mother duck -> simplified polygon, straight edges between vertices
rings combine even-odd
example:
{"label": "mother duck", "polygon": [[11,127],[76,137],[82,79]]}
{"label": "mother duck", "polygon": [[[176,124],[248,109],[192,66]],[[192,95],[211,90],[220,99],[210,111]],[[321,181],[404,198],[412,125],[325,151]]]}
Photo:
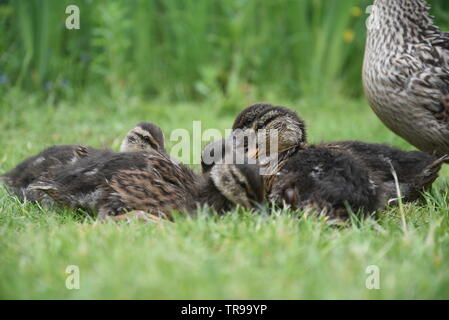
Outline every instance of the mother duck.
{"label": "mother duck", "polygon": [[387,127],[422,151],[441,156],[449,154],[449,33],[442,32],[434,23],[434,19],[429,13],[430,5],[424,0],[375,0],[371,15],[368,22],[368,33],[364,61],[363,80],[365,93],[373,110]]}

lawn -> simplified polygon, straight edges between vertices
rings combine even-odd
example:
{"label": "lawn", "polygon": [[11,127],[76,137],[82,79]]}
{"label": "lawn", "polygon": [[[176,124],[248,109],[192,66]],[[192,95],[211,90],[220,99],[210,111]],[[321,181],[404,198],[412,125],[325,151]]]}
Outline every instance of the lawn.
{"label": "lawn", "polygon": [[[220,218],[209,212],[201,212],[194,218],[179,216],[174,223],[162,227],[135,221],[128,223],[101,223],[89,217],[62,209],[46,210],[32,204],[20,202],[0,188],[0,298],[17,299],[110,299],[343,299],[449,299],[449,229],[448,172],[446,168],[432,190],[421,203],[408,204],[404,206],[405,225],[398,209],[392,208],[380,213],[378,221],[368,220],[343,228],[330,227],[318,218],[299,219],[300,214],[292,212],[274,212],[270,215],[238,210]],[[136,97],[116,95],[112,98],[87,92],[72,102],[43,103],[35,96],[11,90],[0,100],[0,174],[14,167],[21,160],[52,144],[81,143],[97,147],[109,147],[117,150],[126,131],[139,121],[152,121],[163,127],[169,148],[176,142],[169,140],[171,131],[178,128],[192,129],[192,121],[201,120],[203,130],[210,128],[224,129],[230,127],[237,112],[254,101],[228,102],[217,99],[199,103],[172,103],[165,101],[144,101]],[[379,121],[363,99],[301,99],[295,102],[269,97],[270,102],[293,108],[306,120],[311,142],[350,139],[387,143],[406,149],[413,149],[408,144],[388,131]],[[79,266],[80,288],[75,291],[66,289],[66,268],[71,265]],[[377,266],[380,273],[380,289],[367,289],[368,266]],[[198,159],[200,150],[194,150],[193,158]]]}

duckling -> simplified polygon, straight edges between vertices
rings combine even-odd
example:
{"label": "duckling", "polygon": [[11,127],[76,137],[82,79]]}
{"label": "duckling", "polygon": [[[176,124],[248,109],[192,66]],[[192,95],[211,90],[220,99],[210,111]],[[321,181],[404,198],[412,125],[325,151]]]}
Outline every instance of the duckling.
{"label": "duckling", "polygon": [[[397,192],[394,179],[392,173],[392,165],[398,177],[402,197],[405,202],[415,201],[422,195],[422,191],[428,190],[437,178],[443,162],[448,160],[446,157],[439,158],[427,154],[423,152],[406,152],[389,146],[377,144],[371,144],[358,141],[343,141],[339,142],[333,142],[321,143],[320,146],[326,148],[339,148],[341,152],[349,152],[353,156],[357,157],[370,171],[380,179],[380,183],[384,184],[383,188],[388,196],[389,203],[392,204],[397,200]],[[273,174],[264,175],[265,183],[265,189],[269,196],[273,177],[290,157],[300,150],[304,149],[306,145],[306,139],[301,140],[299,137],[307,137],[304,121],[292,111],[289,115],[290,122],[296,122],[292,127],[301,128],[302,132],[296,135],[295,139],[288,140],[282,136],[290,133],[280,130],[279,133],[279,140],[284,141],[282,150],[286,150],[279,155],[278,166],[273,168],[267,172]],[[265,129],[264,125],[254,125],[266,112],[266,106],[262,105],[255,105],[248,108],[241,113],[238,118],[244,119],[248,123],[242,128],[249,127],[257,127],[260,129]],[[282,111],[287,108],[282,107],[273,107]],[[249,122],[252,116],[254,118],[253,123]],[[234,124],[234,128],[239,128],[239,125]],[[234,123],[242,123],[241,119]],[[217,143],[209,147],[217,147]],[[290,145],[285,141],[291,141]],[[277,121],[282,121],[282,117]]]}
{"label": "duckling", "polygon": [[366,96],[374,112],[389,129],[422,151],[442,157],[449,154],[449,33],[443,32],[434,24],[434,20],[428,11],[430,7],[425,0],[375,0],[373,8],[369,21],[363,69],[363,82]]}
{"label": "duckling", "polygon": [[321,146],[310,146],[296,152],[293,156],[288,159],[274,179],[269,197],[270,201],[279,206],[287,205],[293,209],[309,211],[314,210],[318,213],[323,214],[333,223],[346,221],[349,217],[349,208],[355,213],[359,213],[363,216],[374,215],[377,210],[383,208],[385,203],[385,197],[382,184],[376,176],[358,159],[345,152]]}
{"label": "duckling", "polygon": [[12,170],[0,177],[0,182],[4,183],[8,190],[13,194],[20,199],[35,202],[41,201],[50,204],[51,200],[46,197],[41,192],[29,191],[27,190],[28,186],[38,179],[41,176],[45,175],[50,171],[59,166],[76,161],[90,153],[95,152],[95,149],[78,145],[61,145],[57,146],[52,146],[33,156],[26,159]]}
{"label": "duckling", "polygon": [[[10,191],[20,199],[33,202],[42,201],[51,205],[52,201],[41,192],[30,190],[27,187],[36,181],[41,177],[48,175],[50,171],[55,170],[55,168],[68,164],[72,164],[89,155],[102,155],[108,150],[100,150],[79,145],[62,145],[50,147],[37,154],[25,160],[12,170],[0,178]],[[120,148],[121,152],[154,149],[160,152],[165,152],[164,145],[164,138],[161,129],[152,123],[141,122],[129,131],[122,143]]]}
{"label": "duckling", "polygon": [[[281,156],[281,158],[287,158],[289,154],[293,153],[296,148],[300,148],[306,143],[307,139],[306,131],[304,121],[293,111],[287,108],[266,103],[258,103],[250,106],[241,111],[233,123],[231,136],[208,144],[203,150],[201,157],[201,164],[203,172],[209,171],[213,166],[215,162],[222,159],[222,156],[225,152],[224,145],[230,145],[229,141],[234,140],[232,148],[234,149],[233,153],[242,153],[249,158],[258,160],[260,166],[264,166],[261,157],[264,156],[265,160],[269,160],[273,156]],[[278,139],[275,146],[271,145],[271,140],[273,136]]]}
{"label": "duckling", "polygon": [[51,178],[44,178],[29,187],[33,189],[45,192],[57,202],[70,208],[82,208],[93,214],[97,211],[100,218],[112,217],[116,219],[122,219],[126,215],[132,216],[143,211],[150,215],[167,216],[174,210],[191,213],[199,206],[208,206],[220,213],[227,211],[238,205],[248,208],[263,200],[263,187],[261,178],[258,174],[258,166],[216,164],[208,175],[197,175],[190,169],[173,161],[166,155],[156,150],[150,150],[146,152],[110,153],[99,157],[93,156],[82,159],[75,163],[56,170]]}
{"label": "duckling", "polygon": [[[253,129],[256,133],[256,147],[246,151],[248,157],[257,159],[263,175],[266,195],[269,198],[273,178],[288,159],[307,144],[307,133],[305,123],[294,111],[282,106],[277,106],[267,103],[257,103],[246,108],[236,117],[232,129],[238,140],[242,139],[239,135],[239,131],[245,132]],[[273,138],[277,140],[277,144],[272,145],[271,141]]]}
{"label": "duckling", "polygon": [[422,192],[428,190],[437,178],[442,165],[449,157],[443,157],[439,158],[423,152],[415,151],[405,151],[382,144],[373,144],[356,141],[341,141],[339,142],[332,142],[323,144],[323,146],[347,151],[362,161],[370,171],[376,174],[384,186],[389,202],[392,203],[398,201],[398,196],[396,188],[396,183],[393,173],[396,173],[403,202],[412,202],[417,200],[422,196]]}

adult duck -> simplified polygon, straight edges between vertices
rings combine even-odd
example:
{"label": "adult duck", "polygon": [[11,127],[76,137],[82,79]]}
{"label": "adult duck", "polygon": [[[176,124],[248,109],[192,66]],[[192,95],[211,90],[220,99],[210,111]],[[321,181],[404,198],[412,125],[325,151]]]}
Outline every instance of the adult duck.
{"label": "adult duck", "polygon": [[375,0],[371,15],[368,22],[368,30],[363,71],[363,82],[366,96],[373,110],[388,128],[422,151],[439,156],[444,156],[449,153],[449,33],[442,32],[434,23],[434,19],[429,13],[430,6],[423,0]]}

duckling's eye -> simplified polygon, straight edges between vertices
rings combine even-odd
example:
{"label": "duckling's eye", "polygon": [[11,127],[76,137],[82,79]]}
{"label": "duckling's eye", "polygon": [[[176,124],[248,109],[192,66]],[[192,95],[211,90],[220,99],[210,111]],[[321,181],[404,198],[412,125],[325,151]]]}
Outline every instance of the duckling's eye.
{"label": "duckling's eye", "polygon": [[154,149],[158,149],[157,145],[154,144],[152,140],[151,140],[149,136],[145,135],[146,136],[139,134],[136,135],[147,144],[148,144]]}
{"label": "duckling's eye", "polygon": [[144,142],[150,145],[150,147],[157,150],[158,149],[158,145],[157,145],[151,140],[149,136],[143,136],[143,138]]}
{"label": "duckling's eye", "polygon": [[258,121],[256,124],[256,130],[260,130],[264,128],[266,128],[264,127],[268,124],[263,122]]}
{"label": "duckling's eye", "polygon": [[247,187],[246,183],[242,181],[238,180],[237,179],[237,183],[241,188],[246,189]]}
{"label": "duckling's eye", "polygon": [[243,128],[247,128],[251,127],[252,122],[253,124],[253,119],[250,119],[250,118],[246,120],[243,124]]}

